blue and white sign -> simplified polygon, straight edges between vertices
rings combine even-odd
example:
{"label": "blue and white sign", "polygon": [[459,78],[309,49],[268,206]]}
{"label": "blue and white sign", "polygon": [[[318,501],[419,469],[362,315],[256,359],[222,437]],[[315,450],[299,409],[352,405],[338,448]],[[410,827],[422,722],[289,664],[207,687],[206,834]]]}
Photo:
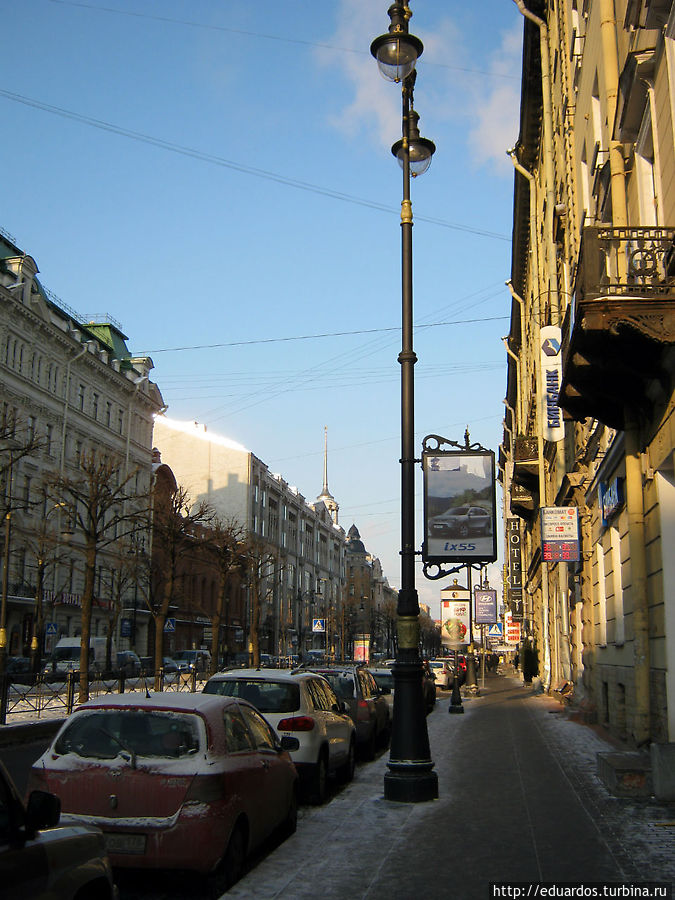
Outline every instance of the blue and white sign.
{"label": "blue and white sign", "polygon": [[175,632],[176,624],[176,619],[172,617],[170,618],[166,618],[164,626],[164,632],[168,632],[173,633]]}
{"label": "blue and white sign", "polygon": [[564,426],[562,412],[558,404],[558,399],[562,378],[563,367],[562,362],[562,342],[561,329],[556,326],[545,326],[540,329],[541,366],[540,389],[542,408],[544,412],[543,419],[543,438],[553,443],[564,439]]}
{"label": "blue and white sign", "polygon": [[488,626],[488,637],[503,638],[503,623],[496,623]]}
{"label": "blue and white sign", "polygon": [[46,622],[45,632],[47,636],[58,635],[58,624],[55,622]]}
{"label": "blue and white sign", "polygon": [[602,512],[602,525],[607,526],[612,519],[622,507],[624,503],[623,479],[618,477],[607,483],[601,482],[600,487],[600,501]]}
{"label": "blue and white sign", "polygon": [[312,624],[312,631],[315,633],[324,633],[326,629],[325,628],[325,619],[321,618],[314,618]]}

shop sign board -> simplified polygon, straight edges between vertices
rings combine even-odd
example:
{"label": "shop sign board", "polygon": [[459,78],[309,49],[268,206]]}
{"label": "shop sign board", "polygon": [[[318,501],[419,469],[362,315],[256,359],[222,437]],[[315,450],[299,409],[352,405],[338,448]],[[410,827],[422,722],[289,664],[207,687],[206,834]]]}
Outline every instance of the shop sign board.
{"label": "shop sign board", "polygon": [[542,559],[547,562],[562,562],[576,561],[580,560],[578,515],[578,507],[542,507],[541,515]]}

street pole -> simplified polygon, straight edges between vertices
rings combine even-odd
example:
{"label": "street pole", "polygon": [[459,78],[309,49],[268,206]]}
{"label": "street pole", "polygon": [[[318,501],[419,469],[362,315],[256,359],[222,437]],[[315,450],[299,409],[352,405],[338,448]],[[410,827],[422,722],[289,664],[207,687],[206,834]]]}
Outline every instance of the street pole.
{"label": "street pole", "polygon": [[6,669],[7,649],[7,609],[8,587],[10,555],[11,519],[11,510],[8,509],[5,514],[5,527],[3,560],[2,593],[0,612],[0,675],[4,674]]}
{"label": "street pole", "polygon": [[412,106],[416,61],[423,51],[422,41],[408,33],[409,7],[397,0],[389,8],[391,23],[388,34],[376,38],[371,45],[371,53],[377,60],[380,71],[387,80],[402,84],[402,138],[391,148],[403,168],[403,196],[401,208],[402,348],[398,358],[401,368],[401,588],[398,595],[397,616],[398,643],[396,661],[393,667],[394,683],[394,706],[390,758],[384,780],[385,799],[406,802],[422,802],[438,798],[438,778],[431,758],[422,685],[423,671],[419,648],[420,638],[419,605],[415,582],[415,507],[414,474],[416,462],[414,448],[414,366],[417,359],[413,349],[412,212],[410,194],[411,162],[415,164],[414,175],[420,174],[427,169],[435,148],[432,142],[419,138],[417,115]]}

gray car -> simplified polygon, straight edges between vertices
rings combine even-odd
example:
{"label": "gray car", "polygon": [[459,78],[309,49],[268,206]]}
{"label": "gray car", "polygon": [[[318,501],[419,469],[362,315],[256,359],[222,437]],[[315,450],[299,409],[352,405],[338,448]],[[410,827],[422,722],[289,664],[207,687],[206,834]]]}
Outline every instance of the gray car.
{"label": "gray car", "polygon": [[492,517],[490,512],[481,507],[462,506],[449,509],[444,513],[429,519],[430,536],[453,536],[466,537],[470,535],[490,535],[492,531]]}
{"label": "gray car", "polygon": [[105,851],[103,833],[94,826],[69,823],[68,827],[58,827],[61,806],[58,798],[50,793],[38,790],[32,792],[25,807],[5,767],[0,762],[0,870],[3,874],[1,893],[4,900],[70,900],[74,897],[95,897],[101,900],[118,900],[118,891],[114,884],[110,863]]}
{"label": "gray car", "polygon": [[312,667],[312,671],[321,673],[329,682],[339,699],[344,700],[347,704],[350,715],[356,727],[357,747],[363,758],[370,760],[374,758],[378,747],[387,747],[391,736],[391,708],[387,698],[378,687],[372,673],[364,666],[348,666]]}

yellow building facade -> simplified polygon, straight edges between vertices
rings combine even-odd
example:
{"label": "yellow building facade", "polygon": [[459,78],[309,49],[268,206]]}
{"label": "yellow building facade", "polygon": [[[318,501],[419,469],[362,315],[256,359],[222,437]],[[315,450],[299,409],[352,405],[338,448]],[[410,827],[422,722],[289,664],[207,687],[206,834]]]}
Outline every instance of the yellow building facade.
{"label": "yellow building facade", "polygon": [[[508,367],[504,437],[500,453],[500,477],[504,486],[506,531],[519,529],[523,594],[507,590],[507,599],[514,608],[522,596],[523,630],[537,650],[542,683],[549,691],[573,683],[576,699],[600,722],[633,745],[675,742],[675,511],[673,374],[675,363],[675,6],[664,0],[515,0],[525,20],[519,140],[510,153],[514,166],[514,208],[511,279],[511,323],[507,342]],[[579,551],[551,552],[549,522],[571,508],[578,521]]]}

